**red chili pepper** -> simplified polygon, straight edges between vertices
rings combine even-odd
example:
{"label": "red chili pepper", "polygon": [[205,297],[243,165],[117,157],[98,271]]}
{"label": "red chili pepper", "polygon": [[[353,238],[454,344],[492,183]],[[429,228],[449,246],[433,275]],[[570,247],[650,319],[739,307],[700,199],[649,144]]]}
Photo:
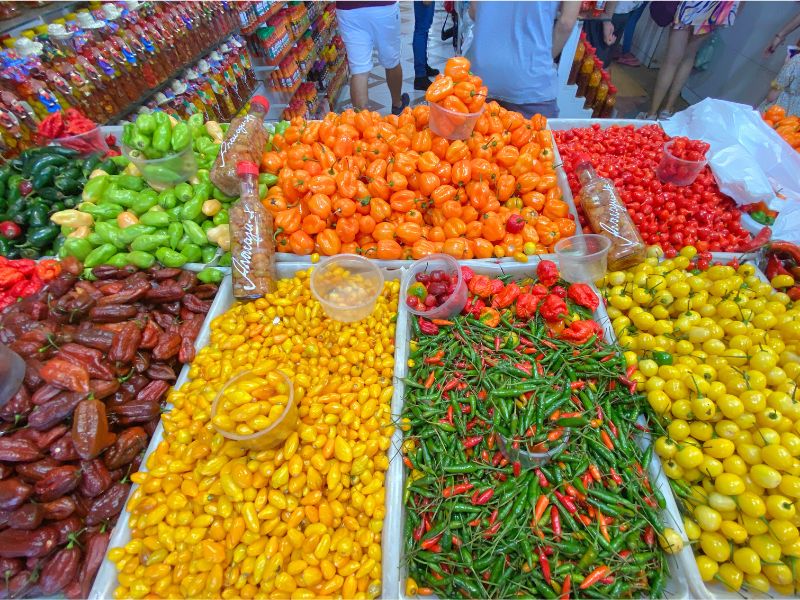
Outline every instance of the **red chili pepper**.
{"label": "red chili pepper", "polygon": [[541,260],[537,266],[537,277],[540,283],[545,286],[549,287],[556,283],[560,276],[557,265],[553,261],[547,260]]}
{"label": "red chili pepper", "polygon": [[581,480],[584,487],[587,488],[590,486],[593,481],[593,476],[587,471],[582,475]]}
{"label": "red chili pepper", "polygon": [[431,549],[438,544],[442,537],[444,533],[440,533],[432,538],[422,541],[421,546],[423,549],[427,550]]}
{"label": "red chili pepper", "polygon": [[575,499],[581,500],[585,499],[585,495],[581,493],[571,484],[565,484],[565,490],[568,496]]}
{"label": "red chili pepper", "polygon": [[584,514],[578,514],[576,515],[575,515],[581,522],[584,526],[590,526],[592,522],[592,519],[588,516]]}
{"label": "red chili pepper", "polygon": [[609,471],[612,479],[617,485],[622,485],[623,481],[621,477],[615,470],[612,466]]}
{"label": "red chili pepper", "polygon": [[465,439],[462,443],[465,449],[473,448],[479,444],[483,441],[484,437],[483,435],[479,435],[471,437]]}
{"label": "red chili pepper", "polygon": [[497,522],[486,530],[483,534],[483,537],[486,539],[490,538],[499,531],[502,524],[501,522]]}
{"label": "red chili pepper", "polygon": [[553,536],[556,541],[560,541],[562,536],[562,531],[559,510],[554,506],[551,510],[551,527],[553,531]]}
{"label": "red chili pepper", "polygon": [[556,490],[554,490],[554,494],[559,501],[570,514],[575,514],[577,511],[577,507],[573,501],[568,497]]}
{"label": "red chili pepper", "polygon": [[534,471],[537,476],[539,481],[540,487],[545,488],[549,487],[549,485],[550,485],[548,480],[542,471],[538,468],[537,467]]}
{"label": "red chili pepper", "polygon": [[426,513],[423,518],[423,524],[424,522],[426,532],[431,530],[432,526],[432,523],[431,523],[429,514]]}
{"label": "red chili pepper", "polygon": [[479,517],[475,519],[467,523],[471,527],[477,527],[479,524],[480,526],[481,518]]}
{"label": "red chili pepper", "polygon": [[579,380],[581,381],[577,381],[571,382],[570,387],[572,391],[584,389],[586,385],[585,381]]}
{"label": "red chili pepper", "polygon": [[497,467],[500,463],[503,458],[502,452],[501,454],[500,450],[496,451],[492,459],[492,466]]}
{"label": "red chili pepper", "polygon": [[530,376],[532,373],[532,368],[531,363],[528,362],[524,363],[517,363],[514,365],[516,368]]}
{"label": "red chili pepper", "polygon": [[458,383],[459,383],[457,379],[450,379],[442,388],[442,392],[447,392],[457,387]]}
{"label": "red chili pepper", "polygon": [[413,539],[416,541],[420,541],[425,532],[425,524],[422,520],[417,527],[413,529],[412,535]]}
{"label": "red chili pepper", "polygon": [[567,297],[577,304],[584,307],[588,308],[593,311],[599,306],[599,299],[590,286],[584,283],[575,283],[569,286],[567,293]]}
{"label": "red chili pepper", "polygon": [[521,473],[521,465],[520,461],[514,461],[513,466],[513,471],[514,477],[519,477]]}
{"label": "red chili pepper", "polygon": [[442,359],[444,356],[444,351],[440,350],[432,356],[427,357],[423,360],[424,364],[429,365],[434,364],[438,365],[442,365]]}
{"label": "red chili pepper", "polygon": [[642,537],[643,540],[647,545],[652,547],[655,543],[655,532],[652,526],[648,525],[645,530]]}
{"label": "red chili pepper", "polygon": [[463,415],[464,414],[470,414],[471,412],[471,406],[466,404],[460,404],[460,409]]}
{"label": "red chili pepper", "polygon": [[544,578],[547,584],[551,586],[551,574],[549,561],[546,556],[543,550],[540,549],[538,554],[540,567],[541,567]]}
{"label": "red chili pepper", "polygon": [[615,438],[619,437],[618,431],[613,421],[609,420],[608,423],[608,427],[611,433]]}
{"label": "red chili pepper", "polygon": [[489,526],[494,524],[498,517],[499,513],[498,509],[494,509],[489,518],[488,522]]}
{"label": "red chili pepper", "polygon": [[434,382],[435,378],[435,373],[436,372],[432,371],[431,372],[428,376],[424,384],[425,389],[430,389],[432,386]]}
{"label": "red chili pepper", "polygon": [[404,456],[403,458],[403,462],[406,467],[410,469],[413,469],[414,467],[411,461],[408,456]]}
{"label": "red chili pepper", "polygon": [[614,353],[610,353],[608,354],[599,360],[599,362],[606,362],[612,359],[615,355]]}
{"label": "red chili pepper", "polygon": [[482,389],[478,392],[477,397],[478,399],[483,401],[484,400],[487,398],[488,394],[485,389]]}
{"label": "red chili pepper", "polygon": [[608,434],[605,430],[601,430],[601,439],[603,443],[609,450],[613,451],[614,449],[614,445]]}
{"label": "red chili pepper", "polygon": [[500,336],[499,335],[494,337],[494,347],[495,351],[499,351],[502,346],[502,340]]}
{"label": "red chili pepper", "polygon": [[649,496],[645,496],[644,499],[645,502],[652,507],[655,508],[657,507],[657,502]]}
{"label": "red chili pepper", "polygon": [[544,374],[544,369],[542,364],[537,362],[536,365],[537,373],[539,376],[543,376]]}
{"label": "red chili pepper", "polygon": [[447,410],[446,417],[447,422],[451,425],[453,425],[453,406],[449,405]]}
{"label": "red chili pepper", "polygon": [[496,479],[499,481],[503,482],[507,481],[508,477],[505,473],[497,473],[496,475]]}
{"label": "red chili pepper", "polygon": [[465,483],[457,484],[444,489],[442,493],[444,498],[448,498],[452,496],[462,494],[467,492],[473,489],[473,484],[467,482]]}
{"label": "red chili pepper", "polygon": [[609,585],[613,584],[615,580],[614,576],[610,575],[606,577],[605,577],[600,580],[601,585]]}
{"label": "red chili pepper", "polygon": [[571,586],[571,575],[568,573],[565,577],[564,581],[561,588],[561,593],[560,600],[569,600],[570,596]]}
{"label": "red chili pepper", "polygon": [[602,476],[598,467],[594,464],[590,464],[588,468],[589,473],[590,473],[592,478],[597,482],[602,482]]}
{"label": "red chili pepper", "polygon": [[460,538],[454,534],[451,537],[451,542],[453,546],[457,548],[462,546],[462,542]]}
{"label": "red chili pepper", "polygon": [[490,488],[482,492],[478,490],[473,494],[472,499],[472,503],[475,505],[484,505],[489,502],[492,497],[494,493],[494,489]]}
{"label": "red chili pepper", "polygon": [[635,364],[631,364],[633,365],[629,365],[626,369],[626,377],[629,378],[635,373],[637,369],[637,365]]}

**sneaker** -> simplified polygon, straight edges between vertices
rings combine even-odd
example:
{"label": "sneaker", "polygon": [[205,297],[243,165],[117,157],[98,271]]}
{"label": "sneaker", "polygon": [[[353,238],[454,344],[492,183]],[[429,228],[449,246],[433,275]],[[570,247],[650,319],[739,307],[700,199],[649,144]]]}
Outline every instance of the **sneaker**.
{"label": "sneaker", "polygon": [[426,73],[428,77],[434,77],[440,73],[440,71],[439,70],[434,68],[427,64],[426,69]]}
{"label": "sneaker", "polygon": [[642,111],[637,114],[634,118],[638,120],[651,120],[653,121],[657,119],[656,115],[652,115],[645,113],[647,112]]}
{"label": "sneaker", "polygon": [[670,119],[673,115],[674,114],[670,111],[666,110],[661,110],[658,114],[658,120],[661,121]]}
{"label": "sneaker", "polygon": [[401,105],[398,107],[392,106],[392,115],[400,115],[405,108],[410,105],[410,98],[408,93],[403,93],[401,96]]}
{"label": "sneaker", "polygon": [[424,91],[428,89],[432,82],[428,77],[418,77],[414,79],[414,89]]}

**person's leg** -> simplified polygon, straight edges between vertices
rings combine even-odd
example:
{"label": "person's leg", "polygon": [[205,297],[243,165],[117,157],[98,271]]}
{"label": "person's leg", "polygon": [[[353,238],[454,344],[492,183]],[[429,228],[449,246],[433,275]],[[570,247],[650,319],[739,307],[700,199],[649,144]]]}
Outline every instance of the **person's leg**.
{"label": "person's leg", "polygon": [[617,38],[610,48],[610,59],[613,60],[619,57],[621,53],[621,41],[626,25],[630,18],[630,13],[624,13],[620,14],[614,14],[612,18],[612,23],[614,27],[614,36]]}
{"label": "person's leg", "polygon": [[691,34],[682,60],[676,72],[667,97],[665,106],[665,110],[669,112],[673,112],[674,105],[693,68],[696,55],[699,49],[708,37],[708,34],[697,35]]}
{"label": "person's leg", "polygon": [[636,26],[648,3],[645,2],[631,12],[627,23],[626,23],[623,35],[622,48],[623,55],[630,54]]}
{"label": "person's leg", "polygon": [[367,82],[368,74],[372,67],[372,38],[369,30],[365,28],[366,20],[363,11],[372,9],[351,9],[337,11],[337,18],[339,25],[339,30],[346,48],[348,61],[351,73],[350,84],[351,103],[355,109],[360,110],[366,108],[368,103],[368,93]]}
{"label": "person's leg", "polygon": [[377,47],[379,62],[385,69],[387,83],[390,92],[393,112],[400,110],[410,102],[407,94],[402,94],[402,70],[401,61],[399,5],[395,4],[390,6],[372,8],[380,13],[374,20],[372,24],[373,30],[373,39]]}
{"label": "person's leg", "polygon": [[355,110],[362,110],[367,108],[369,100],[368,95],[368,72],[351,74],[350,83],[350,90],[351,102]]}
{"label": "person's leg", "polygon": [[663,62],[659,69],[648,116],[652,116],[657,114],[675,76],[678,67],[682,59],[688,43],[690,32],[688,29],[670,29],[667,50],[665,54]]}
{"label": "person's leg", "polygon": [[415,21],[412,46],[414,58],[414,62],[415,78],[427,78],[427,47],[429,31],[433,21],[434,11],[434,3],[414,0],[414,13]]}

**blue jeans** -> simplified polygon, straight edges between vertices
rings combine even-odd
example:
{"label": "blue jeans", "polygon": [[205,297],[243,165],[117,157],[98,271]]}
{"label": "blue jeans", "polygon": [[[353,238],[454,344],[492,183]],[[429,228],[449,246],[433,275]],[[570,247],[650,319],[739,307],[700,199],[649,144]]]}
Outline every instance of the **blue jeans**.
{"label": "blue jeans", "polygon": [[649,3],[648,2],[644,2],[630,13],[630,15],[624,29],[622,44],[622,50],[623,54],[630,53],[636,26],[645,9]]}
{"label": "blue jeans", "polygon": [[433,22],[435,3],[433,2],[426,3],[416,0],[414,3],[414,12],[415,20],[412,47],[413,49],[415,78],[427,77],[427,47],[429,31]]}

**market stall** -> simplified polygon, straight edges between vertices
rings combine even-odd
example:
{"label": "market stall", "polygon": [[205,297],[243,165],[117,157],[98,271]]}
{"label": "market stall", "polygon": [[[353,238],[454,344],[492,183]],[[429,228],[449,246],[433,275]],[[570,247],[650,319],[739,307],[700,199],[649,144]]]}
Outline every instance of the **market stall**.
{"label": "market stall", "polygon": [[0,390],[0,558],[12,597],[325,597],[684,597],[798,595],[800,413],[797,409],[800,253],[795,246],[740,227],[741,210],[705,160],[709,145],[644,122],[527,119],[492,102],[465,58],[455,57],[427,92],[427,103],[393,116],[352,112],[263,124],[271,108],[259,95],[228,125],[198,113],[185,118],[162,111],[144,112],[120,128],[104,131],[66,111],[44,123],[49,142],[19,151],[1,168],[0,279],[0,368],[14,390]]}

